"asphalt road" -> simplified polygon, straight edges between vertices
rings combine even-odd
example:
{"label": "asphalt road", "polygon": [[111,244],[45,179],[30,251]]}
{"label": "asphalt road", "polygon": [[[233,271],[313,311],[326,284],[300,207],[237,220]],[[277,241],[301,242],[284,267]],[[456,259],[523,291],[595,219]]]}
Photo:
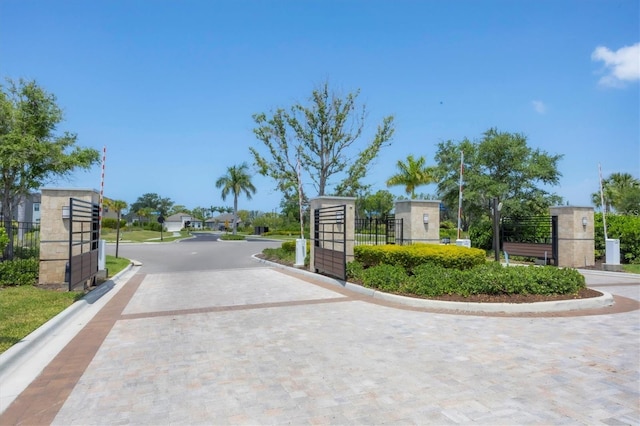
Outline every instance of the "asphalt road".
{"label": "asphalt road", "polygon": [[[219,234],[203,233],[194,233],[193,238],[167,243],[120,243],[118,256],[139,261],[143,264],[142,272],[151,273],[217,270],[259,267],[263,267],[251,255],[261,253],[264,248],[270,247],[275,248],[281,245],[281,241],[271,241],[256,237],[243,241],[225,241],[219,240]],[[107,244],[107,254],[115,255],[115,244]]]}

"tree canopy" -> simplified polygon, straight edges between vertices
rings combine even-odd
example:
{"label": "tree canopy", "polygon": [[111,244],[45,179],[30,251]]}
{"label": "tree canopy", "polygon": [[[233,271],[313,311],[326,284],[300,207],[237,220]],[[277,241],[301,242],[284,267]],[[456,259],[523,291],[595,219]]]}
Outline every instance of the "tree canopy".
{"label": "tree canopy", "polygon": [[47,92],[34,81],[20,79],[17,83],[9,78],[6,85],[0,85],[0,185],[2,189],[2,210],[5,220],[10,220],[18,199],[43,185],[68,176],[76,169],[89,169],[99,161],[100,155],[97,150],[90,148],[83,148],[77,145],[77,135],[68,132],[58,133],[58,126],[63,120],[63,113],[57,102],[55,95]]}
{"label": "tree canopy", "polygon": [[226,174],[220,177],[215,184],[217,188],[222,188],[221,194],[223,201],[231,193],[234,199],[233,210],[234,214],[233,229],[233,234],[237,234],[238,202],[238,197],[243,194],[250,200],[257,190],[251,181],[251,177],[248,171],[248,166],[245,162],[239,165],[228,167]]}
{"label": "tree canopy", "polygon": [[[623,214],[627,213],[640,214],[640,180],[634,177],[629,173],[613,173],[602,181],[602,191],[607,211],[613,210]],[[592,194],[592,200],[596,207],[602,207],[601,195],[599,190]]]}
{"label": "tree canopy", "polygon": [[398,173],[390,177],[386,182],[387,186],[404,186],[406,194],[411,196],[411,199],[416,199],[415,189],[420,186],[429,184],[435,182],[434,173],[434,168],[426,166],[426,160],[422,155],[416,159],[413,155],[408,155],[408,156],[405,162],[398,160],[397,165]]}
{"label": "tree canopy", "polygon": [[[367,108],[356,104],[359,90],[342,97],[330,90],[329,85],[326,81],[323,85],[313,91],[307,105],[295,104],[288,109],[280,108],[270,115],[263,113],[253,115],[255,123],[254,133],[267,149],[267,154],[263,154],[255,147],[249,148],[260,173],[275,180],[280,191],[289,197],[297,196],[298,186],[298,160],[302,169],[308,174],[319,196],[326,195],[332,192],[336,195],[353,196],[364,188],[361,180],[365,175],[370,164],[377,156],[382,147],[388,145],[394,132],[393,117],[389,116],[383,119],[371,141],[364,148],[358,143],[363,132]],[[340,179],[337,183],[332,180]]]}
{"label": "tree canopy", "polygon": [[494,127],[483,133],[483,138],[476,142],[465,139],[460,142],[447,141],[439,143],[436,155],[438,183],[438,196],[450,210],[457,210],[459,189],[460,155],[464,151],[463,228],[467,228],[469,224],[477,221],[488,214],[490,202],[496,196],[503,204],[502,214],[514,217],[536,214],[546,214],[549,206],[561,203],[561,197],[547,191],[544,186],[558,185],[560,176],[557,165],[563,155],[552,155],[539,149],[532,149],[527,143],[525,135],[498,131]]}
{"label": "tree canopy", "polygon": [[168,215],[174,203],[170,198],[161,197],[156,193],[145,193],[139,197],[130,207],[131,212],[139,216],[146,217],[153,212],[158,212],[163,215]]}

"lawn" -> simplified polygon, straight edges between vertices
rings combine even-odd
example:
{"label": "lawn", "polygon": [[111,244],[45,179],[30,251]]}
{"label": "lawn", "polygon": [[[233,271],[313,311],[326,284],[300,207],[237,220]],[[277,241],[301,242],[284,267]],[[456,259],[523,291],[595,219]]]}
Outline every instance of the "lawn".
{"label": "lawn", "polygon": [[[171,232],[163,232],[162,235],[159,231],[143,230],[135,229],[133,230],[120,232],[120,242],[169,242],[189,237],[189,231]],[[116,231],[111,229],[103,229],[101,235],[103,239],[110,243],[116,243]]]}
{"label": "lawn", "polygon": [[[42,289],[30,285],[0,288],[0,353],[5,351],[75,302],[79,300],[84,296],[84,292],[68,292]],[[106,263],[110,276],[114,276],[130,264],[130,260],[111,256],[107,256]]]}
{"label": "lawn", "polygon": [[640,274],[640,264],[624,264],[623,267],[624,272],[631,273]]}

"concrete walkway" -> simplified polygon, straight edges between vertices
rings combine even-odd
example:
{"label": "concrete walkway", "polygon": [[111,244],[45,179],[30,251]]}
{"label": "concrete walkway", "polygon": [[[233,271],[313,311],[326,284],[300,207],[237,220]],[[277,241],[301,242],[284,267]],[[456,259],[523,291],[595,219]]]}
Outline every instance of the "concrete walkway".
{"label": "concrete walkway", "polygon": [[48,343],[42,350],[50,359],[18,395],[17,377],[35,369],[16,361],[0,375],[1,424],[110,424],[569,424],[640,424],[640,278],[626,275],[584,272],[592,287],[612,293],[625,308],[514,316],[479,314],[462,315],[426,308],[410,307],[376,299],[320,280],[265,266],[245,269],[146,274],[134,268],[96,303],[88,304],[84,313],[67,321],[64,329],[79,329],[63,343]]}

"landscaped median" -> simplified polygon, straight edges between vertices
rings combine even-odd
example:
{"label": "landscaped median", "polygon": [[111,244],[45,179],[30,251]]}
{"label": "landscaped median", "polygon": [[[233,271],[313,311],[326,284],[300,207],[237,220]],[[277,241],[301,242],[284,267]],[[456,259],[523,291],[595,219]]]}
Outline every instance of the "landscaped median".
{"label": "landscaped median", "polygon": [[[543,312],[604,307],[614,304],[612,296],[587,288],[584,276],[574,269],[560,268],[549,266],[505,266],[492,262],[487,262],[485,251],[457,246],[444,246],[432,244],[416,244],[405,246],[389,245],[367,246],[355,246],[354,251],[354,261],[347,264],[347,283],[342,284],[347,288],[377,298],[409,305],[451,310],[493,312]],[[282,249],[270,250],[263,258],[278,262],[276,255],[289,252],[283,243]]]}

